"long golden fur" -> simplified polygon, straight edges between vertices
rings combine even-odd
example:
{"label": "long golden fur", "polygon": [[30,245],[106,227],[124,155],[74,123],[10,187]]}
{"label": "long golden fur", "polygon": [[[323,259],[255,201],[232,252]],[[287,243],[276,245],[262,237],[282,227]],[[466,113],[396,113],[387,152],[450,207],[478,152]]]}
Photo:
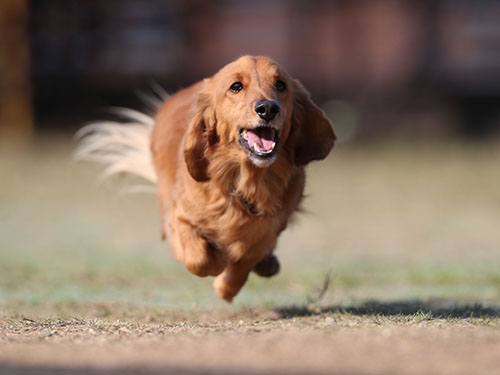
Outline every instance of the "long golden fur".
{"label": "long golden fur", "polygon": [[[152,138],[153,160],[157,176],[163,228],[178,259],[193,273],[199,276],[215,276],[214,287],[220,297],[229,301],[238,293],[252,270],[263,276],[270,276],[278,271],[279,264],[272,252],[276,244],[279,233],[285,229],[289,217],[297,208],[303,192],[305,179],[304,166],[311,161],[323,159],[333,146],[335,137],[331,124],[298,80],[294,79],[276,63],[267,57],[244,56],[224,67],[213,76],[176,93],[163,104],[156,117]],[[280,135],[274,160],[260,160],[242,146],[241,135],[242,129],[254,129],[261,126],[272,126]],[[280,110],[271,121],[265,122],[256,111],[256,103],[262,100],[276,102]],[[242,88],[236,92],[230,89],[234,83],[240,83]]]}
{"label": "long golden fur", "polygon": [[261,276],[271,276],[279,272],[279,263],[273,252],[279,234],[286,228],[287,222],[298,206],[304,189],[305,177],[304,166],[312,161],[326,158],[334,144],[335,137],[331,124],[301,84],[276,63],[267,57],[244,56],[224,67],[213,76],[178,92],[165,100],[159,109],[155,119],[131,110],[121,110],[120,114],[126,118],[125,122],[100,122],[83,128],[80,133],[83,138],[77,153],[78,158],[107,163],[106,175],[125,171],[138,175],[157,184],[161,211],[163,238],[167,237],[177,259],[183,263],[189,271],[199,276],[215,276],[214,285],[217,295],[230,302],[243,286],[252,270]]}

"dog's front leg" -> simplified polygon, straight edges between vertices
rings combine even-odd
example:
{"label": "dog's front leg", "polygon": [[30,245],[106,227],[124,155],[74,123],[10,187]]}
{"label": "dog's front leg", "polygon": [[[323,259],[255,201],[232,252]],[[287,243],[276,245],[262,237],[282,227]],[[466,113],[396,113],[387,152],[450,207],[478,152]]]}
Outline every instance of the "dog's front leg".
{"label": "dog's front leg", "polygon": [[215,278],[214,283],[214,287],[216,292],[219,297],[229,302],[236,296],[247,280],[250,272],[258,262],[258,259],[240,259],[239,261],[232,263],[230,262],[222,273]]}
{"label": "dog's front leg", "polygon": [[189,271],[198,276],[203,277],[220,275],[226,266],[227,262],[225,254],[219,249],[205,239],[196,228],[191,225],[189,221],[181,217],[172,221],[170,227],[169,239],[178,260],[182,262]]}
{"label": "dog's front leg", "polygon": [[225,270],[214,279],[214,287],[216,292],[219,297],[229,302],[235,297],[246,282],[249,274],[259,262],[268,253],[268,249],[273,247],[273,243],[268,246],[263,245],[260,249],[255,247],[249,247],[242,243],[236,244],[229,251],[235,254],[242,254],[237,261],[229,259]]}

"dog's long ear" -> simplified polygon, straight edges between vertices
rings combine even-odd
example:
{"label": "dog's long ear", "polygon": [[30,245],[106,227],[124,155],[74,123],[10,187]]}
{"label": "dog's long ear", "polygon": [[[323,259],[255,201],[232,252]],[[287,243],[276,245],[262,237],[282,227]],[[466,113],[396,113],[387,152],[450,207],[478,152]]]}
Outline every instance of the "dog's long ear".
{"label": "dog's long ear", "polygon": [[209,146],[216,142],[215,123],[215,114],[212,105],[212,100],[211,96],[206,88],[209,82],[205,80],[199,93],[195,109],[195,113],[188,127],[185,138],[184,151],[184,155],[188,171],[195,180],[201,182],[209,180],[208,169],[209,162],[207,153]]}
{"label": "dog's long ear", "polygon": [[336,139],[332,125],[323,112],[312,100],[309,93],[298,80],[294,80],[294,106],[292,120],[292,128],[294,132],[295,144],[294,156],[296,165],[304,165],[314,160],[320,160],[325,158],[329,153],[333,146]]}

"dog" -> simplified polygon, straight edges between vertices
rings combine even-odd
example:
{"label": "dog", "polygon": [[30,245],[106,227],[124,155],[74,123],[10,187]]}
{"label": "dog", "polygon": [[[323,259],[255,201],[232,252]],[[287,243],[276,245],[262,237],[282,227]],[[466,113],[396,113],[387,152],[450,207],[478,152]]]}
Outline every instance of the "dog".
{"label": "dog", "polygon": [[175,256],[192,273],[201,277],[214,276],[214,288],[220,298],[231,302],[243,286],[252,270],[260,276],[271,277],[279,271],[279,261],[273,253],[279,234],[285,229],[292,214],[298,209],[303,193],[305,181],[305,166],[312,161],[324,159],[333,147],[336,139],[332,125],[323,112],[312,100],[307,90],[272,59],[262,56],[244,56],[225,66],[214,75],[177,92],[161,104],[154,119],[138,112],[126,110],[121,113],[129,119],[128,124],[107,122],[88,125],[80,131],[81,143],[76,155],[81,159],[100,161],[109,165],[104,174],[109,175],[124,171],[136,174],[156,183],[162,221],[162,238],[167,238]]}

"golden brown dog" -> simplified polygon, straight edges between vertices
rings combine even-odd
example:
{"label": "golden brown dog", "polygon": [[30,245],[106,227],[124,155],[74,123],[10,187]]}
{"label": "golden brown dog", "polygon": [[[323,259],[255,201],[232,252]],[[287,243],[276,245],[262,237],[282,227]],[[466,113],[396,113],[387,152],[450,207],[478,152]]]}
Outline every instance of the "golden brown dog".
{"label": "golden brown dog", "polygon": [[213,76],[178,92],[166,100],[157,113],[151,135],[152,160],[157,180],[164,236],[168,239],[177,259],[183,263],[189,271],[199,276],[216,276],[214,286],[218,296],[230,302],[243,286],[252,270],[262,276],[271,276],[279,271],[279,263],[272,253],[280,233],[285,229],[289,217],[297,208],[303,192],[305,179],[304,166],[312,161],[326,158],[336,140],[331,124],[301,84],[276,63],[267,57],[244,56],[224,67]]}

